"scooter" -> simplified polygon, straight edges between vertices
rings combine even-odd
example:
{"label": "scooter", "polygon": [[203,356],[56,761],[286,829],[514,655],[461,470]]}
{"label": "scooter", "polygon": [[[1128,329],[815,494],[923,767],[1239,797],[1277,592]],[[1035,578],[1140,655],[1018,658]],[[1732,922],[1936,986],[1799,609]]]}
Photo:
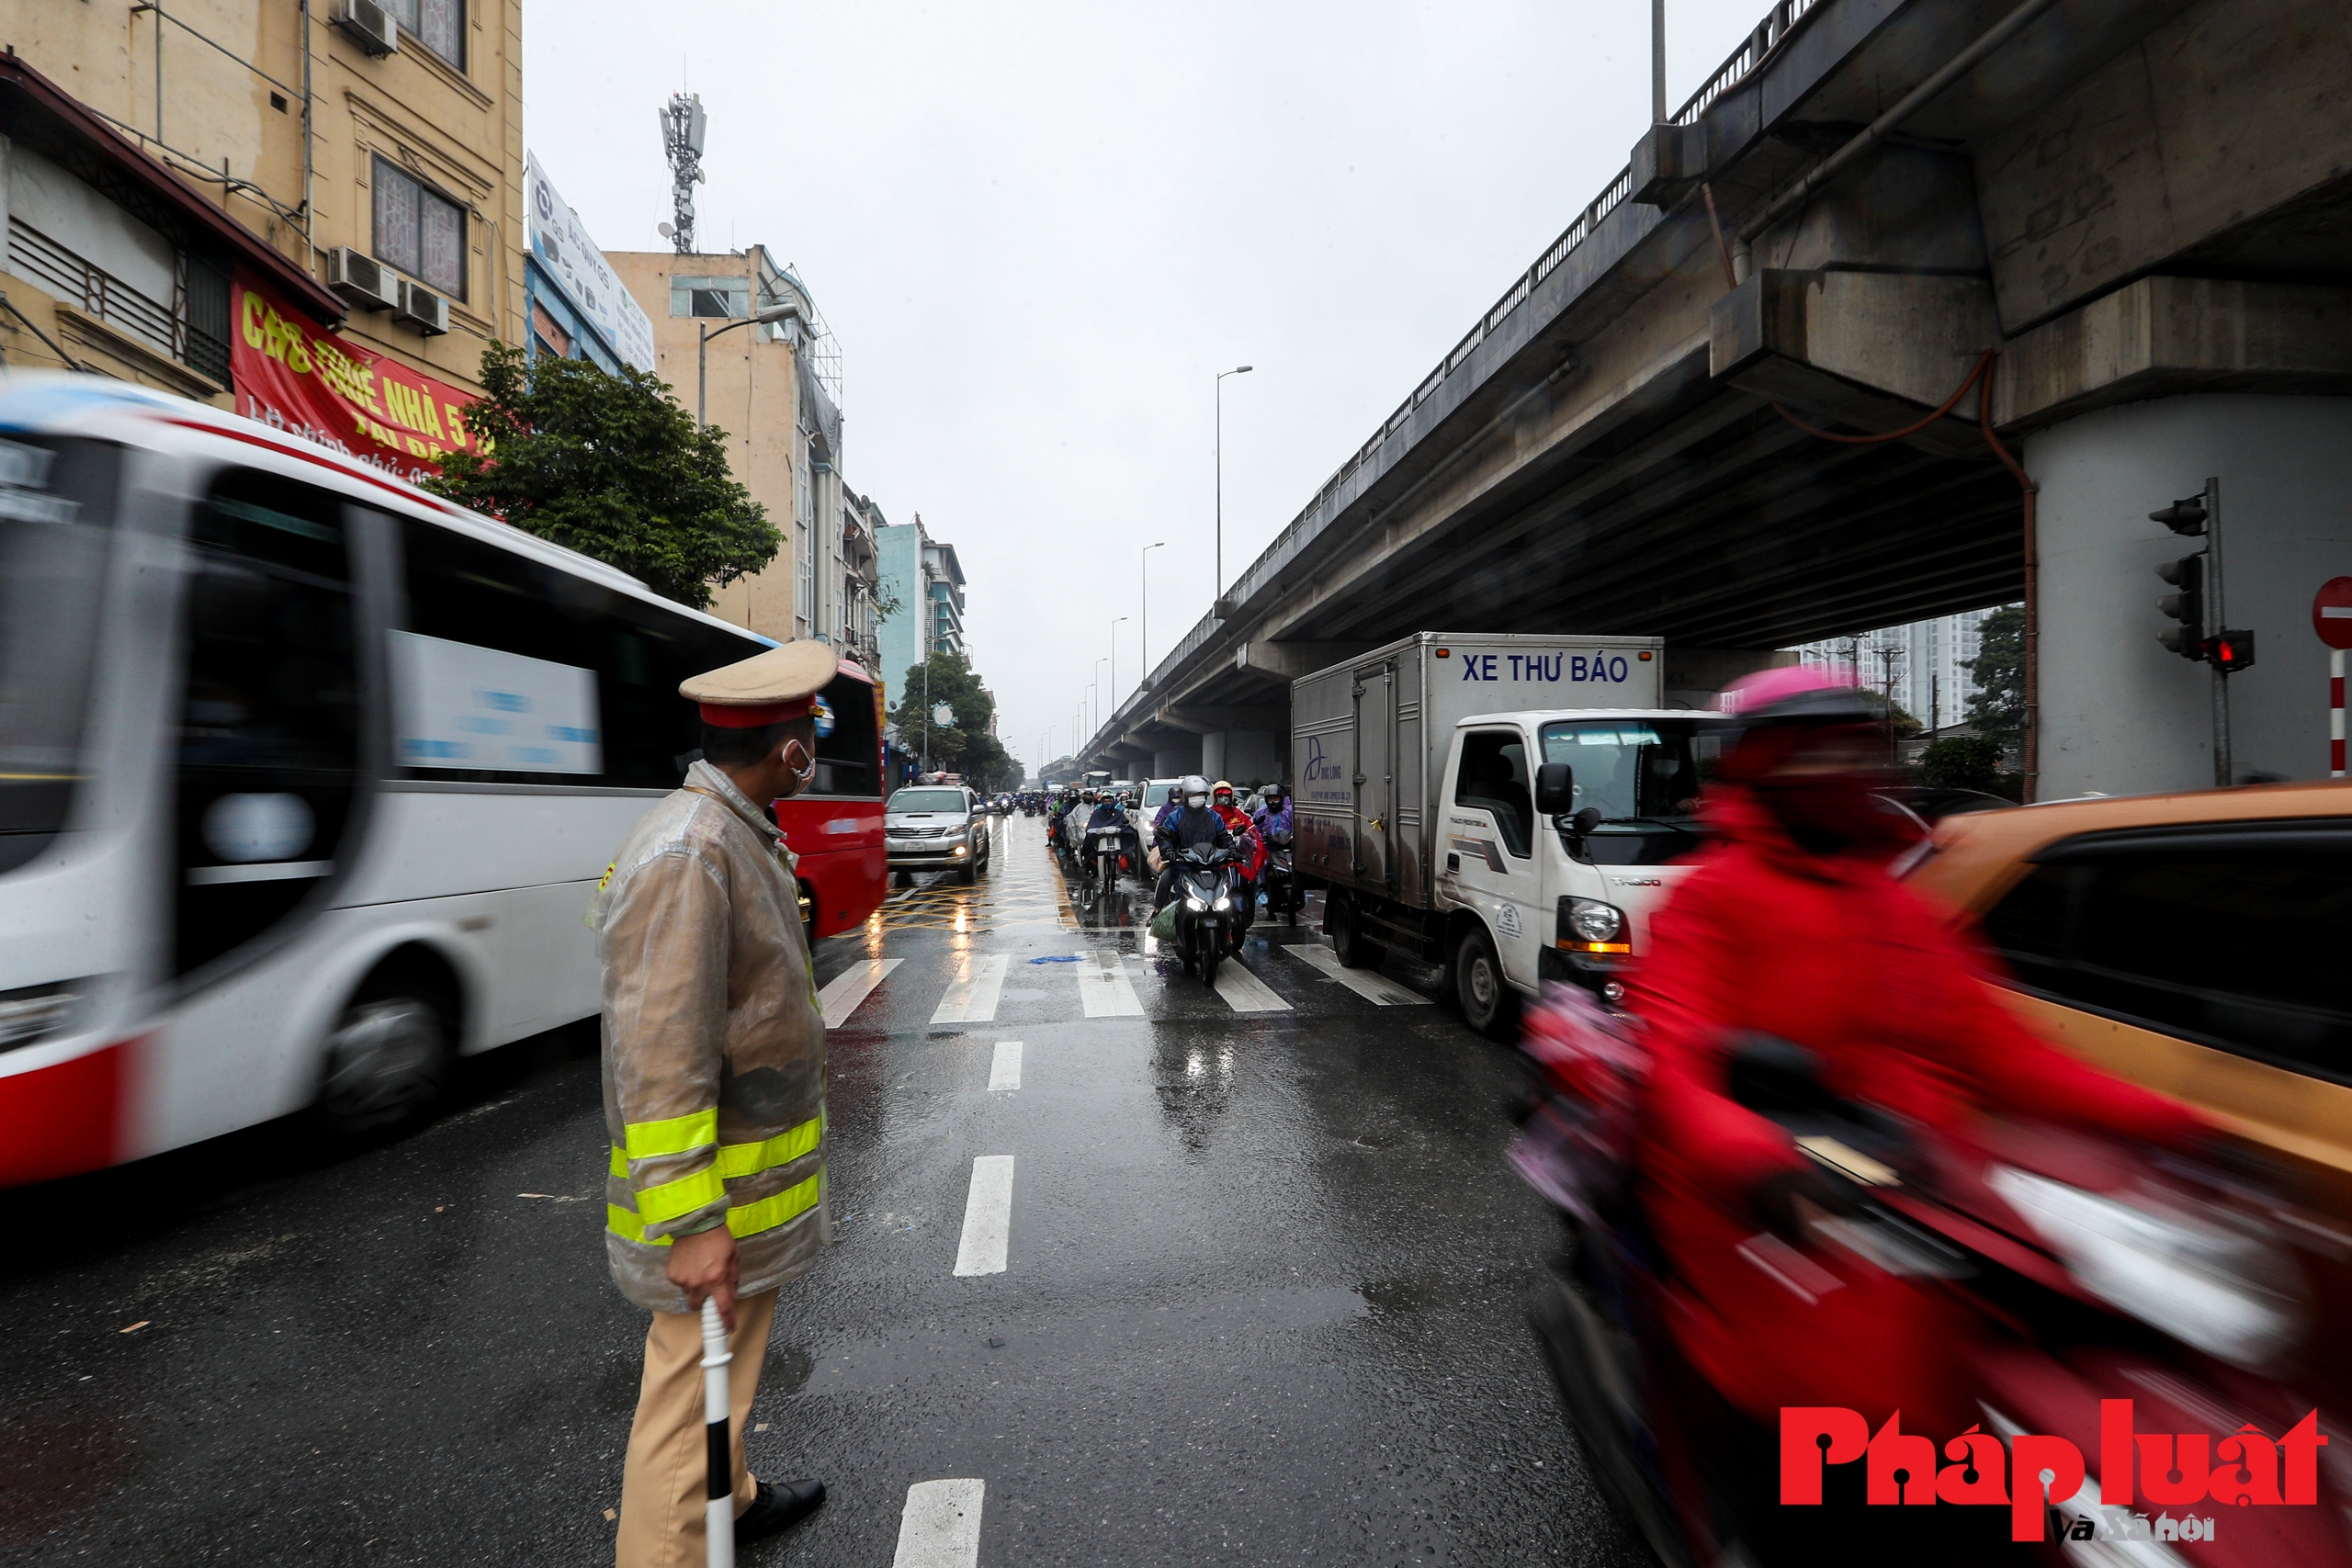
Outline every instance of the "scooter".
{"label": "scooter", "polygon": [[1115,890],[1125,852],[1125,844],[1129,829],[1117,824],[1089,827],[1086,832],[1082,863],[1087,879],[1104,893]]}
{"label": "scooter", "polygon": [[1236,908],[1236,867],[1241,861],[1238,850],[1197,845],[1178,852],[1173,894],[1179,908],[1176,926],[1176,945],[1185,974],[1198,972],[1204,982],[1214,986],[1216,966],[1233,944],[1242,912]]}
{"label": "scooter", "polygon": [[1297,916],[1304,904],[1304,897],[1297,883],[1293,865],[1293,835],[1287,832],[1274,832],[1267,835],[1268,855],[1261,877],[1264,902],[1269,914],[1283,914],[1293,926],[1297,925]]}
{"label": "scooter", "polygon": [[[2011,1552],[2009,1526],[2028,1518],[2074,1562],[2231,1568],[2352,1563],[2339,1522],[2347,1495],[2341,1474],[2307,1466],[2305,1506],[2227,1508],[2232,1439],[2251,1442],[2247,1489],[2270,1486],[2298,1461],[2292,1438],[2319,1402],[2285,1381],[2309,1324],[2290,1204],[2240,1179],[2046,1125],[1991,1127],[1962,1141],[1825,1091],[1810,1053],[1786,1042],[1750,1035],[1732,1057],[1732,1098],[1783,1127],[1826,1179],[1835,1209],[1800,1205],[1794,1242],[1766,1228],[1743,1247],[1760,1292],[1789,1291],[1809,1305],[1877,1272],[1903,1277],[1971,1314],[1977,1329],[1955,1347],[1987,1430],[1914,1439],[1913,1476],[1966,1455],[1971,1477],[2000,1465],[2032,1493],[1993,1522],[1969,1509],[1865,1508],[1887,1551],[1922,1562],[1954,1550],[1950,1531],[1997,1521],[1997,1552]],[[1631,1175],[1647,1055],[1628,1023],[1578,987],[1548,983],[1521,1043],[1532,1085],[1507,1162],[1563,1219],[1566,1254],[1530,1316],[1600,1490],[1668,1568],[1764,1568],[1810,1558],[1828,1523],[1816,1510],[1775,1502],[1769,1442],[1742,1486],[1712,1486],[1704,1442],[1721,1420],[1673,1393],[1696,1380],[1665,1330],[1658,1259]],[[2117,1449],[2130,1454],[2139,1429],[2136,1502],[2102,1502],[2099,1483]],[[2055,1438],[2085,1458],[2084,1472],[2044,1459]],[[1912,1558],[1890,1532],[1920,1529],[1926,1554]],[[2223,1467],[2199,1482],[2210,1438]],[[1928,1501],[1965,1467],[1953,1464],[1932,1481]],[[2109,1404],[2129,1399],[2119,1440]],[[2066,1476],[2042,1495],[2043,1467]],[[1996,1483],[1983,1501],[2010,1501]]]}

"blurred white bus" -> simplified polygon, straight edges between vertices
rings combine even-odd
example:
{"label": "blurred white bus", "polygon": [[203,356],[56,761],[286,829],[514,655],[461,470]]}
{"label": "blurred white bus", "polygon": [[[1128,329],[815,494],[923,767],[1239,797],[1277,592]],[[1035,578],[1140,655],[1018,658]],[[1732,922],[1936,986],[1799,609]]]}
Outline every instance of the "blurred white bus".
{"label": "blurred white bus", "polygon": [[[674,786],[698,739],[679,680],[769,647],[766,640],[665,600],[615,569],[458,509],[358,463],[218,411],[92,377],[17,377],[0,383],[0,1186],[32,1182],[140,1157],[309,1108],[326,1127],[351,1134],[403,1121],[437,1095],[455,1058],[594,1013],[598,983],[586,906],[610,856],[648,802]],[[850,667],[820,757],[820,792],[859,803],[836,814],[880,829],[872,682]]]}

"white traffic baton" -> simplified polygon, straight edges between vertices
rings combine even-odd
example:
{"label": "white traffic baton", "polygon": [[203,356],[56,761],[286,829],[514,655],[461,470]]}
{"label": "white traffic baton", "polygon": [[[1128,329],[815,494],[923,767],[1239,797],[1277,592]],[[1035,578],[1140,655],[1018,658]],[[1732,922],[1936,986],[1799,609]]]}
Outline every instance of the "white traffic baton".
{"label": "white traffic baton", "polygon": [[733,1485],[729,1437],[730,1398],[729,1368],[732,1356],[716,1301],[707,1296],[701,1309],[704,1353],[701,1362],[705,1381],[707,1468],[707,1562],[709,1568],[735,1568]]}

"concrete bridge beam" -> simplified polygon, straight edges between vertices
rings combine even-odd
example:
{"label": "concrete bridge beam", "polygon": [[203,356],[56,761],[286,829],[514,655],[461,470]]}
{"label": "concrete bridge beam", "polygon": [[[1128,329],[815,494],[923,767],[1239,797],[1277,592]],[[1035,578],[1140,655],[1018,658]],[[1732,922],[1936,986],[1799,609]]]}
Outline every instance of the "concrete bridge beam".
{"label": "concrete bridge beam", "polygon": [[1233,729],[1202,736],[1202,773],[1213,781],[1222,778],[1241,785],[1284,778],[1287,773],[1286,731]]}

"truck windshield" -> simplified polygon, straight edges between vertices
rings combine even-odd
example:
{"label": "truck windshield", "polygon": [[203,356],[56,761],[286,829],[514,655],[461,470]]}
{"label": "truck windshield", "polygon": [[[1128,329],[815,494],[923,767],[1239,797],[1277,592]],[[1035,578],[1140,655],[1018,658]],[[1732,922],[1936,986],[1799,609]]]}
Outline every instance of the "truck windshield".
{"label": "truck windshield", "polygon": [[117,449],[98,442],[0,436],[0,874],[30,861],[64,825],[88,756],[86,716],[100,622],[103,582],[112,525]]}
{"label": "truck windshield", "polygon": [[1701,834],[1697,798],[1703,784],[1714,776],[1725,738],[1722,720],[1695,716],[1686,718],[1556,721],[1544,726],[1540,735],[1544,761],[1566,763],[1572,770],[1577,811],[1597,810],[1600,821],[1583,835],[1569,835],[1570,852],[1600,864],[1655,864],[1691,849]]}

